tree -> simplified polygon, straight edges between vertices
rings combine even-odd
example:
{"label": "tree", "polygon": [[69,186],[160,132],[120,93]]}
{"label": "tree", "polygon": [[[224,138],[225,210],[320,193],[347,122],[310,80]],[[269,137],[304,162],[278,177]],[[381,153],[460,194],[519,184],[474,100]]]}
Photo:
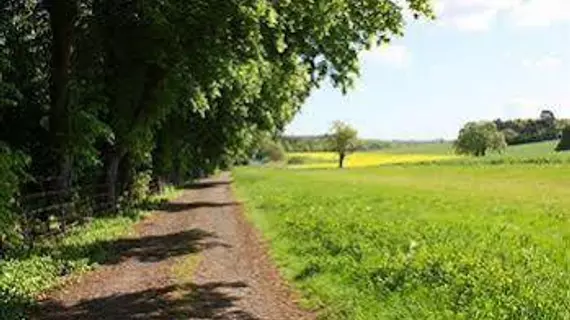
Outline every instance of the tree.
{"label": "tree", "polygon": [[[50,205],[71,198],[70,190],[78,190],[81,185],[92,187],[80,198],[112,207],[140,184],[132,180],[149,171],[156,180],[177,183],[248,158],[256,137],[260,134],[277,137],[298,111],[311,91],[327,80],[345,92],[358,75],[359,53],[404,34],[405,14],[411,11],[415,16],[434,17],[428,0],[337,0],[333,1],[203,0],[2,0],[0,7],[0,140],[12,154],[21,154],[27,161],[22,169],[31,182],[17,184],[18,192],[27,193],[48,188],[66,195],[47,199]],[[324,139],[307,143],[307,150],[318,150],[327,144]],[[40,219],[49,222],[54,213],[45,211]],[[340,165],[352,146],[342,151]]]}
{"label": "tree", "polygon": [[257,158],[262,161],[271,161],[275,162],[282,161],[286,158],[286,154],[282,144],[279,142],[269,138],[264,138],[259,144],[259,149],[257,153]]}
{"label": "tree", "polygon": [[345,157],[356,149],[358,143],[357,130],[345,123],[341,121],[335,121],[332,126],[330,134],[329,139],[331,145],[331,149],[339,155],[339,168],[343,168]]}
{"label": "tree", "polygon": [[454,146],[457,153],[478,156],[485,156],[488,150],[502,151],[506,146],[505,137],[503,133],[498,130],[496,125],[492,122],[469,122],[460,130],[458,138],[456,141]]}
{"label": "tree", "polygon": [[557,146],[555,150],[560,152],[561,151],[566,151],[570,150],[570,126],[566,126],[563,130],[561,139]]}

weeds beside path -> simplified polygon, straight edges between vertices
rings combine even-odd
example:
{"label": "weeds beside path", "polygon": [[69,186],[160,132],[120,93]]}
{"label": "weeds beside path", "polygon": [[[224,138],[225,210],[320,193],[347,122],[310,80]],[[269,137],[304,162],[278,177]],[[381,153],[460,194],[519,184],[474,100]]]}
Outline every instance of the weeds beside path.
{"label": "weeds beside path", "polygon": [[181,197],[163,206],[153,215],[139,224],[134,236],[119,240],[113,244],[117,251],[116,259],[111,259],[98,269],[80,278],[77,283],[71,284],[48,295],[35,314],[34,319],[232,319],[301,319],[310,318],[309,314],[299,310],[258,240],[256,233],[244,219],[240,206],[234,202],[229,184],[231,179],[227,174],[215,179],[205,180],[186,189]]}

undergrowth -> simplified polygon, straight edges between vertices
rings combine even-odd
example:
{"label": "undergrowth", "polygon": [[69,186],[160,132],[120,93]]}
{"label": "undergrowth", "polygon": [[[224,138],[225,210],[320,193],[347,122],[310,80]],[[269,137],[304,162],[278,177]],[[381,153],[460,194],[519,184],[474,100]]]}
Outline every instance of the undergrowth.
{"label": "undergrowth", "polygon": [[[26,315],[26,310],[33,306],[40,294],[62,283],[71,276],[77,275],[92,269],[112,257],[114,253],[110,246],[114,240],[126,235],[132,230],[132,226],[148,212],[137,210],[129,210],[129,212],[118,216],[97,218],[86,224],[75,228],[63,236],[48,238],[36,244],[33,249],[14,252],[7,258],[0,261],[0,319],[7,320],[25,319]],[[159,202],[178,195],[172,188],[161,195],[152,197],[152,201]]]}

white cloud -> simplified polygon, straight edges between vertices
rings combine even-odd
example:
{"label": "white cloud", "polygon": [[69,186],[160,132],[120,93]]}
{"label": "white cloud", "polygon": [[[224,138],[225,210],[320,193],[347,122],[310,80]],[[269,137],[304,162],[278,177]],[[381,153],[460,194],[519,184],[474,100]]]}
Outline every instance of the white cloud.
{"label": "white cloud", "polygon": [[563,62],[561,58],[553,54],[549,54],[544,56],[537,59],[525,59],[522,61],[522,65],[527,68],[531,68],[536,69],[540,71],[547,71],[558,70],[562,66]]}
{"label": "white cloud", "polygon": [[390,44],[392,45],[384,45],[375,48],[369,51],[364,52],[362,56],[364,60],[375,61],[381,62],[381,63],[400,68],[407,67],[411,62],[411,54],[408,48],[402,45]]}
{"label": "white cloud", "polygon": [[527,0],[529,1],[520,2],[511,12],[510,17],[514,24],[518,26],[547,26],[555,22],[570,21],[570,0]]}
{"label": "white cloud", "polygon": [[450,7],[466,8],[487,9],[499,10],[503,9],[507,9],[517,5],[522,0],[445,0]]}
{"label": "white cloud", "polygon": [[497,14],[497,11],[493,9],[488,9],[483,11],[465,14],[457,16],[452,20],[452,24],[461,30],[470,31],[484,31],[489,29]]}
{"label": "white cloud", "polygon": [[504,108],[502,117],[507,119],[524,118],[538,118],[541,110],[544,108],[537,100],[529,98],[523,97],[519,97],[511,100]]}
{"label": "white cloud", "polygon": [[487,30],[500,19],[504,17],[506,23],[519,27],[528,27],[547,26],[557,22],[570,22],[570,0],[441,0],[435,3],[436,7],[440,12],[440,25],[451,25],[461,30],[468,31],[482,31]]}
{"label": "white cloud", "polygon": [[519,96],[510,100],[502,110],[502,118],[506,119],[521,118],[539,118],[541,110],[552,110],[557,118],[566,118],[570,116],[570,111],[568,107],[570,100],[570,96],[548,97],[542,97],[536,96],[537,97]]}

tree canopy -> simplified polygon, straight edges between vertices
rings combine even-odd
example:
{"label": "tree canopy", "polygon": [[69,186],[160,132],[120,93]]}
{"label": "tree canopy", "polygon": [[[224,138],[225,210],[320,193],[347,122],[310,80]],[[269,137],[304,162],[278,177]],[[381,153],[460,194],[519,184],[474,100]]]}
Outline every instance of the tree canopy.
{"label": "tree canopy", "polygon": [[457,153],[478,156],[485,156],[488,150],[500,151],[506,148],[505,135],[498,130],[496,125],[492,122],[482,121],[484,122],[469,122],[460,130],[459,135],[454,145],[455,149]]}
{"label": "tree canopy", "polygon": [[357,130],[352,127],[348,124],[341,121],[335,121],[332,125],[330,133],[329,138],[331,149],[339,155],[339,168],[343,168],[345,158],[348,154],[352,152],[357,148],[358,142],[358,134]]}
{"label": "tree canopy", "polygon": [[540,114],[539,118],[535,119],[522,119],[504,120],[498,119],[494,121],[497,128],[505,134],[506,142],[510,145],[522,144],[527,143],[553,140],[557,139],[566,121],[565,119],[556,119],[553,112],[549,110],[543,110]]}
{"label": "tree canopy", "polygon": [[[4,157],[18,157],[26,161],[8,161],[0,168],[4,177],[20,171],[19,179],[10,179],[9,194],[40,189],[69,190],[78,185],[104,185],[107,198],[112,204],[130,194],[141,176],[151,176],[155,181],[177,182],[243,161],[251,156],[249,151],[260,133],[276,136],[294,116],[312,90],[328,79],[340,90],[349,90],[358,73],[359,53],[375,44],[389,42],[391,38],[403,35],[406,12],[432,19],[433,15],[429,0],[410,0],[397,2],[388,0],[297,0],[24,0],[5,0],[0,3],[0,137]],[[40,218],[47,222],[51,213],[45,213]]]}

